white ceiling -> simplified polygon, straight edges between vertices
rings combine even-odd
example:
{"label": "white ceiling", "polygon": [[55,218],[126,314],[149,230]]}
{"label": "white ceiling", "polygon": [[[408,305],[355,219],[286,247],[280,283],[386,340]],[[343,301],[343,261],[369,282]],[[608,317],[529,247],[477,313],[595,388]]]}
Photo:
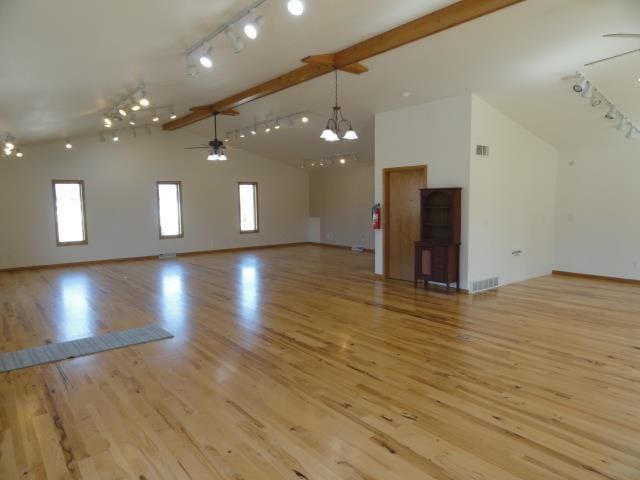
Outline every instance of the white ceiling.
{"label": "white ceiling", "polygon": [[[335,51],[453,2],[445,0],[308,0],[304,17],[290,17],[282,0],[269,0],[260,10],[266,19],[262,35],[239,54],[234,54],[223,36],[216,41],[216,68],[187,78],[181,51],[249,5],[249,0],[151,0],[95,2],[84,0],[1,0],[0,5],[0,132],[11,131],[22,144],[98,133],[103,112],[143,80],[154,104],[173,104],[180,115],[191,106],[214,101],[295,68],[306,55]],[[587,101],[572,94],[566,76],[581,70],[586,62],[640,47],[640,40],[602,38],[603,33],[626,32],[640,33],[640,0],[528,0],[520,4],[363,62],[371,71],[361,76],[341,74],[341,102],[345,114],[360,133],[360,141],[328,145],[318,138],[332,105],[333,78],[328,75],[239,108],[240,117],[219,119],[223,131],[297,111],[313,111],[310,124],[233,142],[245,149],[291,163],[334,153],[358,152],[364,161],[373,160],[373,119],[374,113],[450,96],[474,92],[553,145],[561,148],[626,141],[603,117],[605,108],[593,109]],[[586,73],[619,108],[640,125],[640,53],[586,69]],[[213,122],[207,120],[187,128],[196,135],[210,138]]]}

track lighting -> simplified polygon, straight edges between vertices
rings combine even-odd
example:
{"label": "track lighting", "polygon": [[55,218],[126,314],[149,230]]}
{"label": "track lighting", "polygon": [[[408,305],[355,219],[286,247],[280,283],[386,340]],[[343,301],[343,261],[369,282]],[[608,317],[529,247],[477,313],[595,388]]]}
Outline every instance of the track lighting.
{"label": "track lighting", "polygon": [[309,118],[307,116],[303,116],[301,119],[302,123],[307,123],[309,122]]}
{"label": "track lighting", "polygon": [[213,64],[213,47],[209,46],[207,50],[200,56],[199,61],[202,66],[206,68],[212,68]]}
{"label": "track lighting", "polygon": [[344,158],[340,158],[339,163],[342,165],[346,164],[346,159]]}
{"label": "track lighting", "polygon": [[612,104],[611,103],[609,111],[605,114],[605,118],[611,120],[615,119],[616,111],[616,106]]}
{"label": "track lighting", "polygon": [[141,91],[140,98],[138,102],[140,106],[144,107],[148,107],[150,105],[150,101],[147,96],[146,92],[143,88]]}
{"label": "track lighting", "polygon": [[23,153],[19,150],[21,149],[17,149],[16,152],[16,157],[21,158],[23,157]]}
{"label": "track lighting", "polygon": [[246,46],[246,42],[235,34],[231,26],[229,26],[224,32],[235,54],[242,52]]}
{"label": "track lighting", "polygon": [[620,115],[620,119],[618,124],[616,128],[617,128],[618,131],[623,131],[626,125],[627,121],[627,120],[621,113]]}
{"label": "track lighting", "polygon": [[128,123],[132,126],[135,126],[136,124],[136,117],[135,113],[132,113]]}
{"label": "track lighting", "polygon": [[588,82],[586,78],[584,76],[580,75],[577,82],[572,87],[574,92],[578,93],[582,93],[586,87]]}
{"label": "track lighting", "polygon": [[271,132],[271,128],[268,126],[267,126],[264,131],[266,132],[264,133],[267,133]]}
{"label": "track lighting", "polygon": [[187,55],[185,55],[185,63],[186,61],[185,69],[187,76],[196,76],[198,73],[198,69],[195,60],[191,54]]}
{"label": "track lighting", "polygon": [[155,109],[152,112],[152,118],[151,118],[154,123],[158,122],[160,118],[159,117]]}
{"label": "track lighting", "polygon": [[245,34],[249,39],[254,40],[259,36],[261,27],[264,21],[263,17],[252,12],[252,16],[253,18],[246,23],[243,29]]}
{"label": "track lighting", "polygon": [[177,116],[174,111],[173,108],[170,108],[169,111],[169,117],[172,121],[173,120],[177,118]]}
{"label": "track lighting", "polygon": [[122,117],[126,117],[127,116],[127,112],[125,108],[122,106],[118,108],[118,112]]}
{"label": "track lighting", "polygon": [[592,107],[596,107],[600,105],[602,102],[602,100],[598,94],[597,90],[595,89],[594,88],[593,93],[591,99],[591,105]]}
{"label": "track lighting", "polygon": [[68,140],[67,140],[65,144],[65,148],[68,150],[72,149],[73,147],[72,143]]}
{"label": "track lighting", "polygon": [[281,127],[280,123],[278,122],[280,121],[276,121],[274,128],[275,130],[279,130]]}
{"label": "track lighting", "polygon": [[105,127],[110,128],[111,128],[112,124],[112,120],[106,115],[103,117],[104,125]]}
{"label": "track lighting", "polygon": [[308,115],[304,112],[298,112],[266,120],[262,122],[255,123],[251,126],[246,126],[230,131],[226,132],[227,136],[234,138],[238,138],[242,139],[249,135],[257,135],[258,132],[269,133],[275,131],[280,131],[288,126],[293,126],[295,121],[301,120],[305,123],[309,121]]}
{"label": "track lighting", "polygon": [[245,134],[243,133],[241,133],[239,137],[241,138],[245,138]]}
{"label": "track lighting", "polygon": [[112,132],[112,140],[113,142],[117,142],[119,141],[119,137],[117,133],[116,132]]}
{"label": "track lighting", "polygon": [[303,14],[304,12],[304,4],[302,0],[288,0],[287,4],[287,8],[290,13],[295,16],[299,16]]}
{"label": "track lighting", "polygon": [[631,126],[630,124],[628,132],[626,136],[627,139],[632,139],[634,135],[636,129],[635,128],[632,124]]}
{"label": "track lighting", "polygon": [[141,106],[140,105],[136,103],[131,106],[131,110],[135,112],[139,111],[141,108]]}
{"label": "track lighting", "polygon": [[3,150],[5,155],[8,156],[12,155],[13,151],[12,149],[4,148],[4,150]]}
{"label": "track lighting", "polygon": [[581,96],[585,98],[589,98],[591,97],[593,88],[591,83],[588,80],[583,90],[582,91]]}
{"label": "track lighting", "polygon": [[252,129],[250,133],[253,135],[256,135],[257,133],[258,132],[254,129]]}

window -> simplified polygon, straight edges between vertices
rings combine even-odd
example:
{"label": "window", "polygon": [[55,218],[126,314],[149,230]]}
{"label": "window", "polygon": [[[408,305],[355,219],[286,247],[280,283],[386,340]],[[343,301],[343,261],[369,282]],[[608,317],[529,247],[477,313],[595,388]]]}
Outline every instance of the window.
{"label": "window", "polygon": [[240,233],[256,233],[259,231],[258,222],[258,209],[257,190],[258,186],[256,182],[240,182],[239,185],[240,222]]}
{"label": "window", "polygon": [[173,181],[169,182],[157,181],[158,205],[160,239],[183,238],[181,197],[181,182]]}
{"label": "window", "polygon": [[84,192],[84,182],[80,180],[72,181],[60,181],[54,180],[52,183],[53,187],[55,223],[57,246],[76,245],[87,244]]}

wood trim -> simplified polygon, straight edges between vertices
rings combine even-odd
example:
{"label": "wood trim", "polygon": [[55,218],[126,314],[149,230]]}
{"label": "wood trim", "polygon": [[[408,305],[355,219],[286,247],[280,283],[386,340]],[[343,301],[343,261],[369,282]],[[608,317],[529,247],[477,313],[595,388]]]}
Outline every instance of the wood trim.
{"label": "wood trim", "polygon": [[389,224],[389,217],[387,213],[388,209],[389,189],[389,173],[404,171],[422,171],[424,174],[424,186],[427,187],[428,169],[427,165],[415,165],[413,166],[407,166],[387,168],[383,168],[382,172],[383,184],[383,196],[381,208],[383,243],[383,276],[386,280],[388,276],[389,241],[388,240],[389,232],[388,228]]}
{"label": "wood trim", "polygon": [[[347,250],[351,251],[352,247],[351,246],[335,244],[324,243],[316,242],[308,242],[310,245],[326,247],[330,248]],[[364,248],[363,252],[370,253],[374,253],[376,249]]]}
{"label": "wood trim", "polygon": [[[241,181],[243,182],[238,182],[238,203],[239,211],[238,209],[239,216],[238,216],[240,225],[239,226],[239,234],[254,234],[260,232],[259,211],[259,197],[258,182]],[[254,197],[255,223],[256,229],[252,230],[242,230],[241,223],[241,212],[240,191],[240,187],[243,185],[249,185],[255,187]]]}
{"label": "wood trim", "polygon": [[[88,245],[88,231],[86,213],[86,204],[84,180],[52,180],[53,205],[54,207],[54,218],[56,242],[57,246],[71,246]],[[56,184],[77,184],[80,186],[81,200],[82,198],[81,206],[83,225],[83,231],[84,241],[61,242],[59,239],[59,234],[57,208]]]}
{"label": "wood trim", "polygon": [[[15,267],[0,269],[0,273],[11,273],[34,270],[79,267],[86,267],[103,264],[118,263],[151,260],[160,260],[157,254],[148,256],[126,257],[85,261],[38,265]],[[176,257],[183,257],[222,253],[229,253],[265,249],[283,248],[297,246],[309,245],[311,242],[295,242],[291,243],[273,244],[242,247],[237,247],[222,249],[196,251],[177,253]]]}
{"label": "wood trim", "polygon": [[351,46],[335,53],[316,55],[304,58],[314,58],[325,63],[310,63],[275,78],[213,103],[192,108],[190,113],[162,125],[164,130],[175,130],[207,118],[217,112],[232,109],[331,72],[336,69],[351,71],[355,73],[361,73],[365,67],[357,63],[372,57],[415,41],[524,1],[525,0],[460,0],[460,1]]}
{"label": "wood trim", "polygon": [[585,279],[598,280],[608,281],[618,283],[628,284],[635,285],[640,285],[640,280],[617,277],[599,275],[579,273],[575,272],[561,271],[553,270],[552,273],[554,275],[572,277]]}
{"label": "wood trim", "polygon": [[[159,239],[163,240],[172,239],[179,239],[184,238],[183,216],[182,207],[182,181],[156,181],[157,204],[159,236]],[[160,201],[159,186],[162,185],[176,185],[178,192],[178,209],[180,232],[178,235],[162,235],[161,221],[160,216]]]}

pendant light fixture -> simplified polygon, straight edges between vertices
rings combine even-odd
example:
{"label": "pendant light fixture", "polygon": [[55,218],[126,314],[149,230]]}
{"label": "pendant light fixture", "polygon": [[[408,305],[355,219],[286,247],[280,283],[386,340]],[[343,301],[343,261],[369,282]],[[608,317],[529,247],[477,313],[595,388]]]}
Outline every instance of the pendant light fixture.
{"label": "pendant light fixture", "polygon": [[218,140],[217,135],[217,112],[214,115],[214,140],[210,141],[209,145],[211,148],[210,152],[206,160],[213,161],[225,161],[228,159],[226,155],[225,150],[224,142]]}
{"label": "pendant light fixture", "polygon": [[326,127],[323,131],[320,137],[321,138],[328,142],[332,142],[339,141],[341,134],[343,139],[348,140],[358,140],[358,135],[352,127],[351,122],[343,117],[341,108],[338,104],[338,71],[335,69],[335,104],[333,107],[333,112],[327,123]]}

